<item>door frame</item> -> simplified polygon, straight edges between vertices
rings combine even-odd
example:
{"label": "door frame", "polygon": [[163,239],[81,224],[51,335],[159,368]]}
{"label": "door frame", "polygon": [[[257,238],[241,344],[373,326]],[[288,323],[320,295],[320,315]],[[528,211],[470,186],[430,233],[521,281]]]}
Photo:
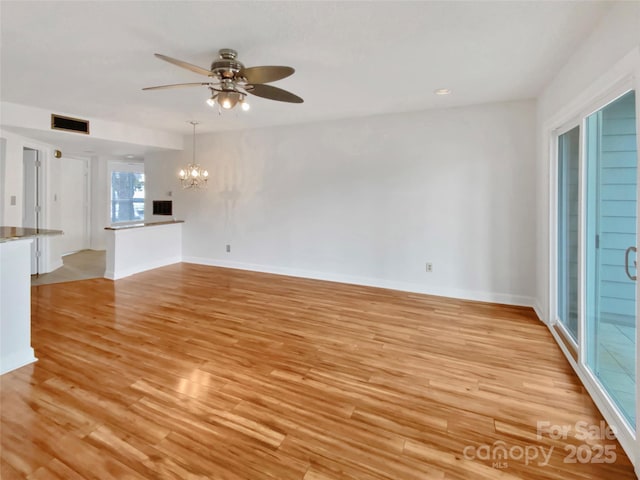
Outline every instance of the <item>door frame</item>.
{"label": "door frame", "polygon": [[[56,225],[51,224],[53,206],[51,201],[50,194],[51,189],[50,180],[50,171],[51,167],[50,163],[53,157],[51,147],[25,137],[21,137],[21,145],[22,149],[29,149],[38,151],[38,158],[41,163],[39,175],[41,204],[40,228],[51,229],[55,229]],[[62,262],[59,256],[55,257],[55,251],[51,247],[51,241],[55,241],[55,237],[44,236],[46,237],[38,237],[39,247],[41,253],[40,257],[39,270],[40,274],[50,272],[62,266]],[[24,197],[23,187],[21,187],[21,192]]]}
{"label": "door frame", "polygon": [[[552,285],[550,295],[550,326],[560,329],[563,336],[563,341],[576,351],[572,358],[577,360],[582,342],[582,329],[580,325],[580,311],[578,311],[578,328],[576,342],[558,317],[558,275],[559,263],[558,240],[558,211],[559,203],[558,172],[559,158],[558,151],[559,137],[579,126],[579,145],[578,156],[582,159],[583,147],[582,143],[583,127],[581,119],[577,116],[566,121],[563,125],[551,132],[550,139],[551,170],[550,175],[551,186],[550,215],[550,236],[553,240],[550,247],[551,266],[550,271],[550,281]],[[577,296],[578,308],[581,303],[583,292],[578,288]],[[577,229],[580,233],[582,226],[582,219],[579,214]],[[579,186],[578,203],[582,204],[582,191]],[[580,160],[578,176],[582,179],[582,163]],[[581,258],[581,247],[579,239],[578,248],[578,258]],[[578,278],[580,278],[580,271],[578,266]]]}
{"label": "door frame", "polygon": [[[636,472],[640,472],[640,439],[637,434],[640,423],[640,386],[638,380],[638,354],[636,358],[636,428],[631,428],[623,418],[622,414],[593,375],[585,365],[585,300],[586,290],[584,262],[585,246],[584,218],[585,212],[584,204],[585,198],[584,186],[586,170],[583,157],[585,136],[586,118],[593,113],[630,90],[636,90],[636,117],[640,119],[640,49],[634,49],[616,65],[554,116],[544,123],[541,132],[543,136],[542,140],[546,145],[549,162],[547,166],[548,207],[548,300],[546,317],[550,332],[607,422],[616,429],[618,440],[636,468]],[[560,333],[554,328],[557,323],[557,268],[558,264],[557,247],[557,213],[558,203],[557,186],[558,179],[557,136],[571,125],[575,126],[580,124],[581,145],[579,202],[580,202],[579,228],[580,232],[578,252],[579,258],[578,273],[579,321],[578,325],[579,345],[577,358],[573,357]],[[636,283],[636,318],[640,318],[640,284]],[[636,328],[636,350],[640,345],[640,328]],[[640,209],[639,207],[637,234],[640,235]],[[640,135],[636,136],[640,148]],[[638,195],[638,206],[640,206],[640,195]],[[640,167],[638,173],[640,186]]]}

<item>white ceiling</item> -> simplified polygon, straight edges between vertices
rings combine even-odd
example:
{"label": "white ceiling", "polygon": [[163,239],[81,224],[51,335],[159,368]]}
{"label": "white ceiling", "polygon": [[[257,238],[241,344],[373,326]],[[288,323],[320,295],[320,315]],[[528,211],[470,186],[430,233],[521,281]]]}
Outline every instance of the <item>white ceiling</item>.
{"label": "white ceiling", "polygon": [[[484,1],[464,2],[175,2],[159,1],[15,2],[1,1],[1,100],[55,111],[185,133],[191,132],[187,120],[202,121],[199,132],[294,123],[536,97],[601,17],[612,2],[537,1],[521,2]],[[273,84],[304,97],[304,105],[277,102],[251,97],[251,112],[227,111],[221,116],[206,104],[206,87],[142,92],[144,86],[207,80],[199,75],[155,59],[153,52],[166,54],[207,68],[223,46],[239,50],[239,59],[247,66],[278,64],[296,67],[294,76]],[[453,95],[438,98],[432,91],[441,87],[452,88]]]}

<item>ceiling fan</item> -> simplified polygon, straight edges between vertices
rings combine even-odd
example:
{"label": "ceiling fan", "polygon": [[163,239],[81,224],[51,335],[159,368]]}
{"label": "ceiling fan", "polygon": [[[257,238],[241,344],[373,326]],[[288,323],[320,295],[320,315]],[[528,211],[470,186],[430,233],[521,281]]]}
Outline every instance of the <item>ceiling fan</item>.
{"label": "ceiling fan", "polygon": [[303,103],[303,99],[288,91],[267,84],[291,76],[295,71],[292,67],[284,66],[261,66],[245,68],[243,64],[236,59],[238,53],[232,49],[219,49],[219,56],[211,65],[210,70],[164,55],[156,53],[155,56],[160,59],[202,75],[210,77],[209,81],[165,85],[142,88],[142,90],[155,90],[182,87],[205,86],[210,90],[211,96],[206,102],[213,107],[216,103],[224,109],[229,110],[240,104],[243,110],[249,110],[249,105],[246,101],[247,94],[278,101],[293,103]]}

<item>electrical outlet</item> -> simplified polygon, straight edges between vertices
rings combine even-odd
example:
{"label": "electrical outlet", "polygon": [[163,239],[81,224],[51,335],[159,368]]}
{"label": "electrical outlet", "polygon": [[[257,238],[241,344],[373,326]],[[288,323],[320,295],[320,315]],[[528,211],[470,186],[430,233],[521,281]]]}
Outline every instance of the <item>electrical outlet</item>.
{"label": "electrical outlet", "polygon": [[226,246],[226,252],[229,253],[231,252],[231,246],[232,245],[228,244]]}
{"label": "electrical outlet", "polygon": [[433,272],[433,267],[432,263],[426,263],[426,272],[431,273]]}

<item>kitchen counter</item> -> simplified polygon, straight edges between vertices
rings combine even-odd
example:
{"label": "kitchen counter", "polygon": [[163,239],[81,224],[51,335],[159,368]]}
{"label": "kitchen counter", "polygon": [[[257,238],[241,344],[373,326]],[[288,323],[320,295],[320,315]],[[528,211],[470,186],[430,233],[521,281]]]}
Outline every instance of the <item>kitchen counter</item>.
{"label": "kitchen counter", "polygon": [[0,375],[29,364],[37,360],[31,345],[31,247],[35,237],[63,234],[63,231],[4,226],[0,226]]}
{"label": "kitchen counter", "polygon": [[112,280],[116,280],[131,275],[182,261],[182,227],[183,221],[173,220],[156,222],[129,224],[106,227],[106,268],[104,277]]}
{"label": "kitchen counter", "polygon": [[169,221],[147,222],[132,223],[120,225],[112,225],[104,228],[107,230],[121,230],[146,227],[151,227],[163,225],[167,225],[181,223],[185,222],[182,220],[167,220]]}
{"label": "kitchen counter", "polygon": [[5,242],[18,240],[22,239],[33,238],[40,236],[60,235],[64,233],[60,230],[39,229],[8,226],[0,226],[0,243]]}

